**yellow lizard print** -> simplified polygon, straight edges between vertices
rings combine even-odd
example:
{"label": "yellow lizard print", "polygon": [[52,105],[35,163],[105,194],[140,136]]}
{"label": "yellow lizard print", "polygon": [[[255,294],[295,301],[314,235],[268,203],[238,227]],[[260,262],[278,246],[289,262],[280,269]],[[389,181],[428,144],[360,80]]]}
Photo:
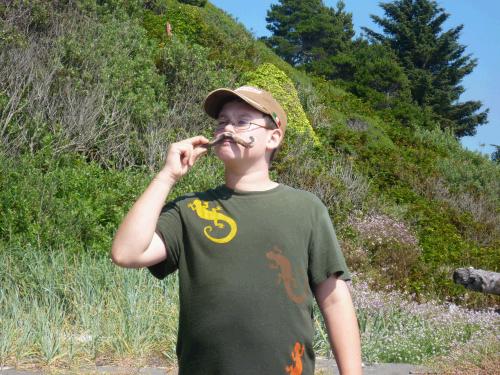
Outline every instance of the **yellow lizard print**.
{"label": "yellow lizard print", "polygon": [[304,355],[304,347],[303,343],[302,345],[298,342],[296,342],[294,346],[294,350],[291,354],[291,359],[292,357],[293,364],[289,366],[286,366],[285,371],[286,369],[287,374],[294,375],[301,375],[303,370],[302,356]]}
{"label": "yellow lizard print", "polygon": [[231,229],[226,236],[221,238],[212,237],[210,234],[214,228],[209,225],[204,228],[204,234],[210,241],[221,244],[231,241],[235,236],[237,232],[237,224],[233,219],[220,212],[223,209],[219,206],[214,207],[216,208],[209,209],[209,202],[201,201],[200,199],[196,199],[187,205],[202,219],[212,221],[214,226],[220,229],[224,229],[227,225]]}
{"label": "yellow lizard print", "polygon": [[270,251],[266,253],[266,256],[270,261],[269,267],[273,269],[279,269],[280,271],[278,278],[278,285],[282,280],[287,294],[290,299],[294,302],[299,304],[304,302],[306,297],[305,293],[300,295],[296,294],[295,291],[297,282],[293,276],[291,262],[282,254],[282,250],[275,246]]}

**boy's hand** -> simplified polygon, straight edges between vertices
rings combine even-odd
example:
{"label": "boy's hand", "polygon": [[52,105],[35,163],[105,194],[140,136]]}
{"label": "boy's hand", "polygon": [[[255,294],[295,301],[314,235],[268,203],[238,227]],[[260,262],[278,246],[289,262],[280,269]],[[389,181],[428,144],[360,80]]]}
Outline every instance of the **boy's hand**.
{"label": "boy's hand", "polygon": [[194,164],[199,157],[209,150],[205,147],[200,147],[203,145],[209,143],[208,139],[202,136],[197,136],[171,144],[168,150],[165,165],[159,174],[164,178],[170,179],[173,183],[177,181],[188,172],[188,171]]}

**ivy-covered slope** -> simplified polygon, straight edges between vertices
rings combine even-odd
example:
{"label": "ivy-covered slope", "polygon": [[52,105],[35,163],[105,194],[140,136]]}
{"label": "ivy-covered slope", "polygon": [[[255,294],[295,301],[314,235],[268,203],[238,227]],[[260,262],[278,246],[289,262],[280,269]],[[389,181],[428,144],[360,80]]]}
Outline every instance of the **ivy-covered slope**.
{"label": "ivy-covered slope", "polygon": [[[499,299],[468,293],[451,282],[453,268],[469,266],[497,271],[500,263],[499,166],[479,154],[464,150],[452,136],[440,130],[413,107],[375,108],[327,81],[310,77],[286,64],[228,15],[207,2],[203,8],[170,0],[143,1],[135,0],[81,0],[70,6],[63,1],[50,3],[34,0],[0,10],[4,21],[1,35],[0,104],[3,125],[1,150],[2,168],[0,203],[3,212],[0,239],[6,243],[34,244],[52,250],[61,242],[67,250],[106,253],[120,218],[162,163],[166,148],[171,141],[196,134],[211,135],[211,123],[200,107],[204,97],[211,89],[251,84],[270,90],[285,105],[290,121],[287,139],[273,167],[274,179],[311,191],[319,196],[329,208],[350,267],[377,287],[391,285],[422,298],[427,296],[476,306],[497,304]],[[175,195],[212,186],[222,181],[221,164],[209,156],[176,187]],[[76,233],[57,212],[70,203],[80,219],[77,224],[86,230]],[[126,192],[119,194],[122,178]],[[74,241],[53,241],[72,237]],[[16,170],[32,171],[20,175]]]}

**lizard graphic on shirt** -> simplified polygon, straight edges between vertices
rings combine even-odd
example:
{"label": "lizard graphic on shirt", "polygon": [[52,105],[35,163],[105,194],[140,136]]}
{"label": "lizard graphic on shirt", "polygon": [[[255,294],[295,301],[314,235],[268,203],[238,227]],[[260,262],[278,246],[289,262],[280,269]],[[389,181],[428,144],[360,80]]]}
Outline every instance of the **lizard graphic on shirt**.
{"label": "lizard graphic on shirt", "polygon": [[286,366],[285,370],[286,370],[287,374],[294,375],[301,375],[303,370],[302,356],[304,355],[304,347],[303,343],[302,346],[299,342],[295,342],[294,349],[291,353],[291,358],[294,363],[290,366]]}
{"label": "lizard graphic on shirt", "polygon": [[[237,224],[233,219],[220,212],[223,209],[219,206],[209,209],[209,202],[203,201],[196,199],[187,205],[202,219],[214,222],[213,226],[209,225],[204,228],[204,234],[210,241],[221,244],[231,241],[235,236],[237,232]],[[211,236],[210,234],[215,227],[222,230],[229,226],[229,232],[226,236],[219,238]]]}
{"label": "lizard graphic on shirt", "polygon": [[293,276],[291,264],[287,257],[284,256],[281,249],[276,246],[274,246],[270,251],[266,253],[266,256],[270,261],[269,267],[273,269],[279,269],[280,271],[278,277],[278,285],[282,280],[287,294],[290,299],[294,302],[299,304],[304,302],[306,297],[305,293],[301,294],[296,294],[295,289],[297,288],[297,284],[296,280]]}

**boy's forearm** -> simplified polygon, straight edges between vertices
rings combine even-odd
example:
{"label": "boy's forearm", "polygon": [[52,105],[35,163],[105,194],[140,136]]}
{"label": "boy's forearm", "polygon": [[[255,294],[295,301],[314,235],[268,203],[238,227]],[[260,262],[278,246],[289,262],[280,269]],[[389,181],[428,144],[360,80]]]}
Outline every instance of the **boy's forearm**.
{"label": "boy's forearm", "polygon": [[154,233],[159,215],[167,197],[176,181],[160,173],[153,178],[153,179],[146,189],[129,211],[123,220],[116,233],[113,241],[111,253],[112,259],[118,263],[123,263],[135,258],[146,250],[150,243]]}
{"label": "boy's forearm", "polygon": [[316,291],[316,297],[323,315],[329,338],[331,347],[337,362],[340,374],[345,375],[362,375],[360,336],[356,317],[349,290],[343,280],[336,280],[332,277],[325,282]]}
{"label": "boy's forearm", "polygon": [[201,146],[210,142],[205,137],[196,136],[191,138],[171,144],[167,152],[166,164],[149,185],[145,191],[131,208],[121,224],[115,236],[112,246],[111,255],[114,262],[120,265],[126,266],[137,263],[137,259],[145,252],[152,241],[156,224],[162,208],[169,193],[174,184],[191,168],[199,157],[207,152],[207,148]]}

